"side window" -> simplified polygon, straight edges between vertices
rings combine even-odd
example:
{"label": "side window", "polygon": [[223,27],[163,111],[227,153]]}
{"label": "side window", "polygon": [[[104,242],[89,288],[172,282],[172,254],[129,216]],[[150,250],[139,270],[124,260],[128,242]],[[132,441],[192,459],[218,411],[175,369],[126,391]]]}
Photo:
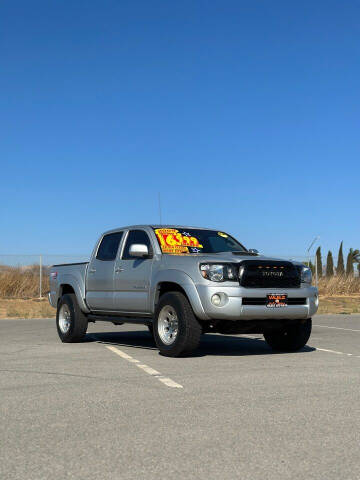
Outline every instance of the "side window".
{"label": "side window", "polygon": [[110,234],[104,236],[98,249],[96,257],[99,260],[106,261],[110,261],[115,260],[119,246],[123,233],[124,232],[118,232]]}
{"label": "side window", "polygon": [[150,254],[152,254],[152,248],[149,236],[148,235],[145,231],[141,230],[133,230],[129,232],[126,242],[123,254],[122,259],[126,260],[129,259],[135,259],[129,255],[129,250],[131,245],[134,244],[143,244],[147,245]]}

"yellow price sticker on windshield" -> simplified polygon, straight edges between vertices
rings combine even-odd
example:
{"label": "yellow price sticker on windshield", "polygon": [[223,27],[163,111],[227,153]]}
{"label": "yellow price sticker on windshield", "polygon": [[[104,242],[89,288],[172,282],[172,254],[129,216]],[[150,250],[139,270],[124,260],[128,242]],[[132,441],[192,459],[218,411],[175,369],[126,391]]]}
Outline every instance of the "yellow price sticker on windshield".
{"label": "yellow price sticker on windshield", "polygon": [[162,229],[155,229],[155,233],[160,243],[161,249],[163,253],[175,254],[179,254],[190,253],[189,248],[203,249],[203,246],[199,242],[197,238],[192,236],[189,234],[180,233],[177,229],[170,229],[164,228]]}

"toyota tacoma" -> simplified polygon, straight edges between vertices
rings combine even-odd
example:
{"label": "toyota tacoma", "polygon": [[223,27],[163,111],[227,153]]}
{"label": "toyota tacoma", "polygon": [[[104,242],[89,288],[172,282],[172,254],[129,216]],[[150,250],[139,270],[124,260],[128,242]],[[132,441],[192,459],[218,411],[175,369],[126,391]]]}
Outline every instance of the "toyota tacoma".
{"label": "toyota tacoma", "polygon": [[49,302],[57,310],[56,321],[58,334],[62,342],[78,342],[86,335],[88,322],[109,321],[116,325],[127,323],[138,323],[147,325],[161,354],[173,357],[187,355],[197,348],[202,334],[211,332],[225,334],[260,333],[274,350],[285,351],[295,351],[304,347],[310,336],[312,323],[311,318],[318,310],[318,291],[312,284],[311,270],[301,263],[262,256],[255,250],[249,250],[233,237],[222,231],[184,226],[143,225],[120,228],[103,233],[97,242],[89,262],[72,264],[57,265],[51,266]]}

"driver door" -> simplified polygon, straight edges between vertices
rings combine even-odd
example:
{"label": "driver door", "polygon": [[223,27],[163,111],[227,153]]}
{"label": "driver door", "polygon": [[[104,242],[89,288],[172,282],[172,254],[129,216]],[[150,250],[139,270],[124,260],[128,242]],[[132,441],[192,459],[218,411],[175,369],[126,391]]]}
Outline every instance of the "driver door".
{"label": "driver door", "polygon": [[[149,235],[144,230],[138,229],[136,230],[130,230],[127,235],[121,257],[116,259],[114,278],[114,310],[117,312],[142,313],[146,313],[150,312],[150,304],[149,300],[150,288],[150,280],[153,263],[153,247]],[[148,247],[149,253],[149,258],[144,258],[132,257],[129,252],[131,244],[144,244]]]}

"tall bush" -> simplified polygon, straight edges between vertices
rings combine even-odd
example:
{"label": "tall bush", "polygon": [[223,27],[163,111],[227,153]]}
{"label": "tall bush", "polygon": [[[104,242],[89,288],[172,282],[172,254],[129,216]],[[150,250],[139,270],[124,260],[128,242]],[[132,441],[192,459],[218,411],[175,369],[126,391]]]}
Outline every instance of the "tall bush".
{"label": "tall bush", "polygon": [[332,277],[334,274],[334,265],[332,252],[329,249],[327,257],[326,270],[326,277]]}
{"label": "tall bush", "polygon": [[322,276],[322,260],[321,251],[321,247],[319,246],[316,251],[317,266],[318,276],[320,279]]}
{"label": "tall bush", "polygon": [[343,241],[342,241],[339,248],[338,259],[336,271],[336,274],[339,276],[344,275],[345,273],[344,259],[343,252]]}
{"label": "tall bush", "polygon": [[353,265],[354,261],[353,254],[353,250],[351,247],[347,256],[346,269],[346,276],[349,277],[353,277],[354,275],[354,270]]}

